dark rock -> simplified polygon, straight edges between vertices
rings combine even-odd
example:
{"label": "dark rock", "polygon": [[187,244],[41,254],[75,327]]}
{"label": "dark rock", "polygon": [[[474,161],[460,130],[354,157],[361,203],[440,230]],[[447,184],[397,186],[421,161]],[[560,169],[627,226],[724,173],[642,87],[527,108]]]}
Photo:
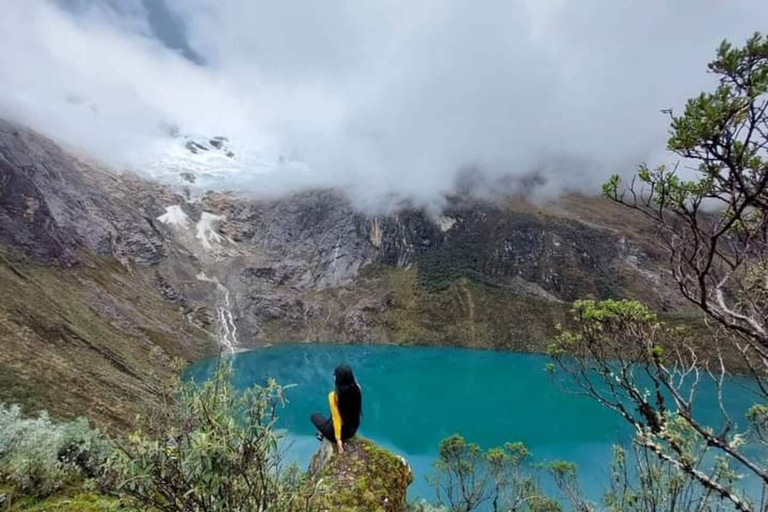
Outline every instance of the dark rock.
{"label": "dark rock", "polygon": [[[0,151],[2,167],[0,177],[5,183],[2,192],[4,197],[7,234],[1,236],[8,239],[14,232],[15,242],[24,247],[23,237],[40,241],[31,253],[43,258],[59,253],[63,249],[54,246],[63,244],[71,250],[78,245],[86,247],[101,255],[114,256],[122,260],[133,259],[142,264],[157,264],[165,255],[163,234],[154,223],[154,218],[164,210],[155,198],[162,193],[157,187],[130,177],[121,177],[77,160],[46,138],[8,123],[0,120]],[[30,230],[34,230],[35,238],[29,238]]]}
{"label": "dark rock", "polygon": [[194,154],[198,154],[201,152],[206,152],[210,150],[201,144],[194,141],[188,141],[185,145],[186,149],[190,151],[190,152]]}
{"label": "dark rock", "polygon": [[155,273],[155,277],[157,288],[161,295],[167,300],[181,304],[186,304],[187,300],[183,293],[176,289],[166,278],[156,271]]}
{"label": "dark rock", "polygon": [[209,144],[215,148],[218,149],[222,149],[222,148],[227,141],[228,143],[228,138],[221,136],[217,136],[210,139]]}
{"label": "dark rock", "polygon": [[253,284],[260,281],[265,281],[271,283],[276,282],[276,272],[274,268],[270,267],[263,267],[259,268],[249,267],[243,269],[240,273],[241,282],[242,281],[247,284]]}
{"label": "dark rock", "polygon": [[73,264],[76,259],[75,253],[74,232],[60,228],[48,206],[43,195],[28,175],[34,170],[25,171],[13,166],[3,158],[0,162],[0,244],[19,249],[29,256],[47,262],[57,261],[67,265]]}

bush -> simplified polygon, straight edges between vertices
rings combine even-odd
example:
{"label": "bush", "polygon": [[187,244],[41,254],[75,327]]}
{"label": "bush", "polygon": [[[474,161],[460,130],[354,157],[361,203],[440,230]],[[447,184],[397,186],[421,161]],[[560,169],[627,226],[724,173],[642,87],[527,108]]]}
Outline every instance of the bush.
{"label": "bush", "polygon": [[175,405],[167,409],[167,416],[158,420],[151,434],[136,431],[121,442],[109,458],[105,467],[105,486],[113,492],[131,497],[140,507],[167,512],[205,511],[210,512],[240,511],[285,512],[306,510],[315,490],[306,475],[294,466],[284,467],[279,447],[280,436],[274,429],[278,409],[285,401],[282,387],[271,380],[264,386],[255,386],[239,395],[232,387],[226,365],[222,365],[221,371],[214,381],[201,386],[191,383],[180,383],[175,398]]}
{"label": "bush", "polygon": [[97,430],[91,428],[86,420],[81,418],[67,423],[53,423],[46,412],[41,412],[37,418],[24,418],[18,406],[7,406],[0,403],[0,476],[11,483],[18,492],[40,497],[51,494],[67,483],[95,476],[108,451],[108,445]]}
{"label": "bush", "polygon": [[427,478],[435,490],[438,504],[451,512],[469,512],[482,509],[497,512],[503,510],[512,510],[522,512],[558,512],[562,509],[556,500],[545,497],[538,480],[538,468],[530,465],[530,453],[522,443],[507,443],[503,447],[493,448],[484,452],[477,444],[467,443],[462,436],[455,434],[445,439],[440,443],[438,460],[434,464],[434,472]]}

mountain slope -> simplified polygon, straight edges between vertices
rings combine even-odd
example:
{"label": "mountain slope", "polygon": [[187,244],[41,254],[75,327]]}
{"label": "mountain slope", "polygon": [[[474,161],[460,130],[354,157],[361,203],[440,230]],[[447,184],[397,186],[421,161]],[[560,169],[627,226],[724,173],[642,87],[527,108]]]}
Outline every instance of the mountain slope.
{"label": "mountain slope", "polygon": [[[211,334],[205,330],[210,321],[192,305],[167,300],[158,284],[164,282],[160,260],[177,249],[167,243],[139,205],[132,202],[149,188],[144,185],[128,193],[136,185],[101,171],[69,155],[46,139],[4,122],[0,126],[0,244],[0,401],[24,403],[29,409],[45,408],[64,418],[84,414],[104,425],[125,427],[135,422],[136,413],[149,413],[157,404],[157,388],[171,376],[173,358],[195,359],[215,350]],[[181,314],[184,310],[201,321],[190,322]]]}
{"label": "mountain slope", "polygon": [[216,352],[285,341],[383,342],[457,345],[527,351],[543,349],[558,323],[567,322],[570,302],[577,298],[639,297],[672,316],[689,316],[689,309],[679,300],[653,241],[652,228],[616,205],[595,198],[567,197],[553,204],[534,205],[520,198],[484,200],[453,196],[440,216],[410,206],[378,216],[356,210],[342,192],[316,189],[269,201],[214,190],[192,200],[188,191],[110,171],[22,127],[0,121],[0,345],[0,401],[22,401],[31,408],[47,408],[62,416],[86,413],[102,423],[122,427],[157,405],[156,390],[172,373],[171,358],[193,359]]}

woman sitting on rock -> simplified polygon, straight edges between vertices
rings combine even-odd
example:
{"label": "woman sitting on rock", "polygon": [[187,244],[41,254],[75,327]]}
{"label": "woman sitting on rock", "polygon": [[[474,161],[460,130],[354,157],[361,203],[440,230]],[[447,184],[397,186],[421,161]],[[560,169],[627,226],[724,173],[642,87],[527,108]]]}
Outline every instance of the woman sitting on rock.
{"label": "woman sitting on rock", "polygon": [[317,437],[320,441],[324,438],[336,443],[339,453],[343,453],[343,442],[354,436],[359,426],[362,415],[362,394],[360,386],[356,382],[352,369],[346,365],[340,365],[334,370],[335,391],[330,392],[328,396],[331,415],[331,419],[326,419],[323,415],[316,413],[311,416],[311,420],[318,431]]}

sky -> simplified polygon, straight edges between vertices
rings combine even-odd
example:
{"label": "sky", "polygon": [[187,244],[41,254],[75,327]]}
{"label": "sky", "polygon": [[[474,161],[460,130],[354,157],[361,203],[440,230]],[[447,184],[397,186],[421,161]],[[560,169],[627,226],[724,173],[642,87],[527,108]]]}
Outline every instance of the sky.
{"label": "sky", "polygon": [[460,184],[470,184],[477,193],[510,192],[524,186],[535,195],[549,197],[566,192],[595,192],[610,173],[631,174],[639,163],[673,163],[665,148],[669,122],[660,109],[681,109],[686,99],[714,84],[705,67],[722,38],[740,43],[755,31],[768,29],[768,2],[757,0],[582,0],[578,2],[559,0],[326,0],[0,0],[0,115],[28,125],[119,169],[145,171],[166,157],[173,133],[204,137],[227,135],[238,153],[238,170],[220,185],[252,194],[278,194],[310,187],[341,187],[362,207],[381,208],[401,200],[436,206]]}

